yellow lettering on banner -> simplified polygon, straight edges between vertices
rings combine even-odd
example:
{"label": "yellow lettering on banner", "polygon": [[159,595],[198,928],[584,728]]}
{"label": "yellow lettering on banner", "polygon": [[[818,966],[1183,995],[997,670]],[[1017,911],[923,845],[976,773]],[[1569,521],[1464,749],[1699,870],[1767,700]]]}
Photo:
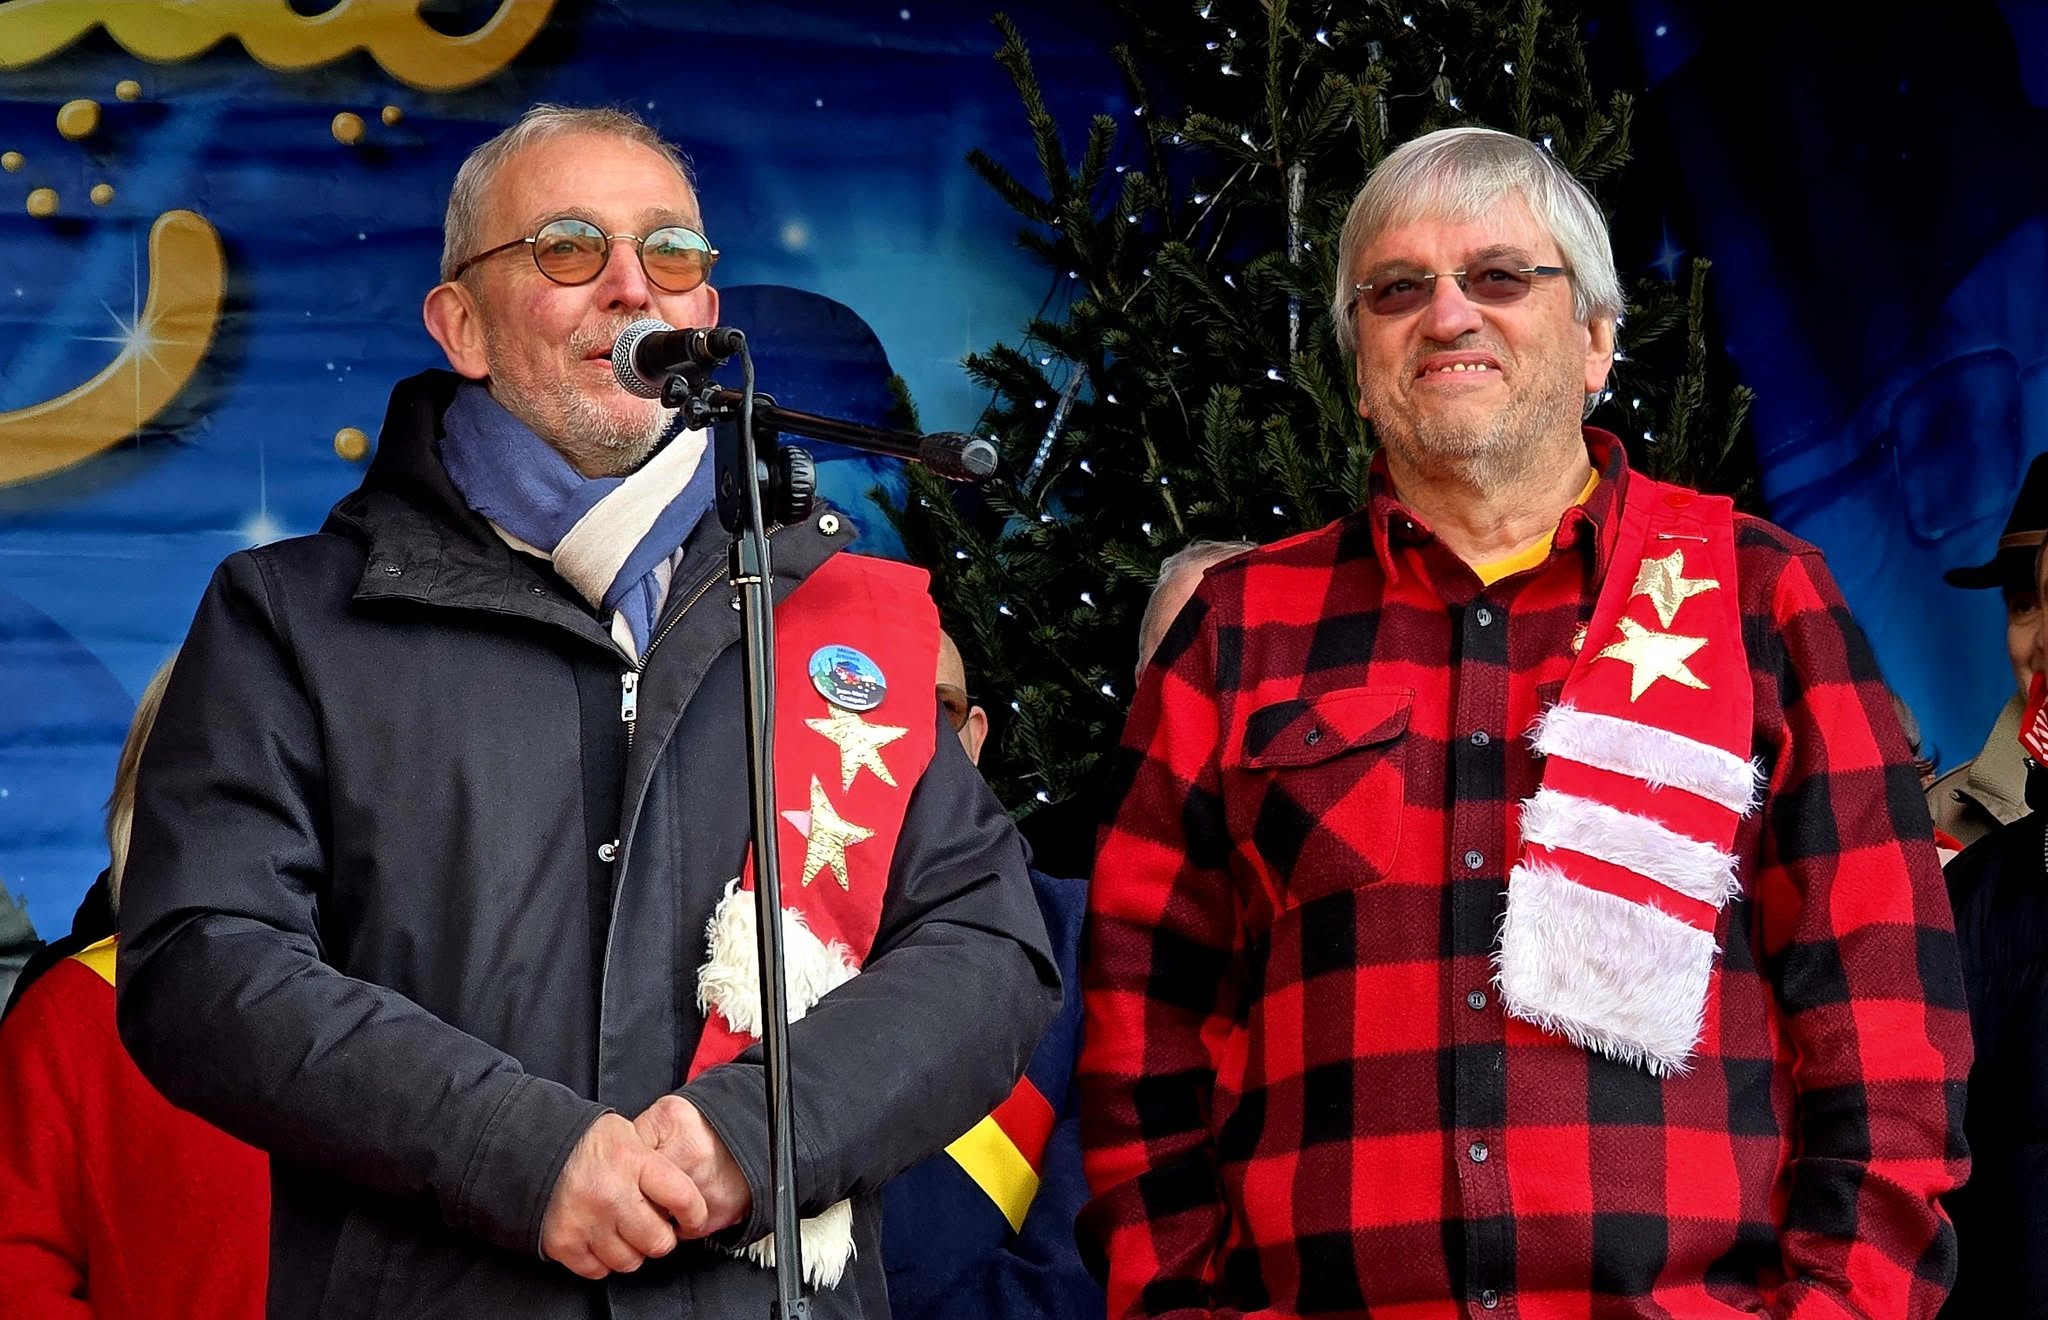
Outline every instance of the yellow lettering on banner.
{"label": "yellow lettering on banner", "polygon": [[220,315],[225,289],[225,261],[219,235],[203,217],[185,209],[162,213],[152,225],[149,242],[149,291],[133,326],[118,321],[120,352],[97,374],[62,395],[28,407],[0,413],[0,486],[38,478],[89,458],[137,431],[174,399],[194,375],[211,342]]}
{"label": "yellow lettering on banner", "polygon": [[1021,1231],[1031,1203],[1039,1187],[1040,1179],[1022,1153],[992,1117],[984,1118],[965,1134],[947,1146],[946,1151],[990,1198],[1004,1215],[1014,1231]]}
{"label": "yellow lettering on banner", "polygon": [[556,0],[503,0],[491,18],[472,34],[450,37],[435,31],[418,16],[422,0],[343,0],[317,16],[301,17],[283,0],[14,0],[0,7],[0,69],[22,68],[50,57],[98,26],[132,55],[158,64],[189,60],[228,38],[236,38],[257,62],[278,71],[302,71],[366,50],[389,75],[421,90],[444,91],[474,86],[506,67],[545,25]]}

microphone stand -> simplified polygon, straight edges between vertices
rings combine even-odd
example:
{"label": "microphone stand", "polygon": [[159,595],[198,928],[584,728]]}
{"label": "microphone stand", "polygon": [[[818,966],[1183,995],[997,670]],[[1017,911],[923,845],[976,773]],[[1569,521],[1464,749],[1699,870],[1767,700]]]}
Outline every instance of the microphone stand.
{"label": "microphone stand", "polygon": [[775,649],[770,548],[763,515],[754,422],[754,363],[743,339],[739,350],[743,373],[737,445],[714,445],[722,469],[715,472],[715,486],[722,494],[736,485],[739,501],[719,500],[722,522],[734,535],[729,575],[740,596],[747,765],[755,856],[755,902],[768,1117],[777,1299],[770,1313],[774,1320],[808,1320],[809,1306],[802,1289],[800,1221],[795,1183],[792,1096],[789,1062],[788,1017],[773,766]]}
{"label": "microphone stand", "polygon": [[[788,1013],[773,758],[775,662],[772,573],[763,499],[774,499],[779,523],[808,518],[815,483],[808,454],[776,444],[775,432],[789,432],[897,458],[951,460],[963,473],[933,467],[956,480],[977,480],[994,467],[994,447],[971,437],[924,437],[783,409],[755,390],[755,367],[743,335],[738,350],[743,376],[742,390],[732,391],[709,381],[706,368],[693,364],[675,369],[664,378],[660,396],[664,405],[680,410],[685,428],[737,424],[734,441],[713,443],[714,477],[720,521],[734,536],[728,575],[740,598],[747,770],[755,860],[755,901],[769,1134],[777,1299],[770,1315],[776,1320],[809,1320],[809,1300],[803,1295],[799,1214],[794,1167],[793,1106],[789,1068]],[[959,441],[968,445],[969,457],[958,457]],[[770,458],[763,462],[761,426]]]}

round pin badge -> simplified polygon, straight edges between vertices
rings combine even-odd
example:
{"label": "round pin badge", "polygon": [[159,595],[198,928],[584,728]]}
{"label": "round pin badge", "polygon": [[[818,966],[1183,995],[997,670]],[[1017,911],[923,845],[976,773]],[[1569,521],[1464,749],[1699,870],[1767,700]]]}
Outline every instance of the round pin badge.
{"label": "round pin badge", "polygon": [[860,651],[849,646],[834,644],[819,648],[810,658],[808,671],[814,687],[831,704],[847,710],[861,713],[881,705],[887,690],[886,678],[874,661]]}

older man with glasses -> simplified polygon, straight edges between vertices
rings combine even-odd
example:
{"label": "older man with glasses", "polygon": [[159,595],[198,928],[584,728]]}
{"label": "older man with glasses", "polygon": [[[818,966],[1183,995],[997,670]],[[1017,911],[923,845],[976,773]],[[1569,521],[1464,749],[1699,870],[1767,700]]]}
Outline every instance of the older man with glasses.
{"label": "older man with glasses", "polygon": [[[164,1095],[273,1155],[271,1315],[613,1317],[766,1314],[774,1297],[769,1182],[737,632],[703,432],[675,433],[672,412],[618,387],[608,357],[622,328],[650,315],[683,327],[715,324],[719,306],[699,202],[677,151],[630,114],[538,107],[467,159],[451,190],[443,265],[423,316],[451,366],[397,386],[369,474],[318,534],[230,556],[207,592],[172,681],[140,781],[120,940],[119,1015],[128,1048]],[[782,643],[776,757],[791,988],[796,1188],[812,1317],[886,1315],[878,1188],[961,1133],[1010,1093],[1061,995],[1018,838],[932,699],[939,632],[923,573],[846,553],[846,520],[824,514],[775,532],[776,619]]]}
{"label": "older man with glasses", "polygon": [[1467,127],[1430,134],[1390,154],[1357,196],[1341,236],[1332,316],[1381,446],[1366,507],[1325,529],[1242,554],[1209,571],[1140,683],[1116,775],[1122,802],[1093,874],[1082,1081],[1090,1202],[1083,1231],[1106,1252],[1112,1315],[1927,1316],[1939,1306],[1955,1267],[1954,1237],[1936,1202],[1966,1172],[1958,1116],[1971,1053],[1949,910],[1915,773],[1875,665],[1817,551],[1729,504],[1632,473],[1616,437],[1581,425],[1611,366],[1621,294],[1599,207],[1544,149],[1505,133]]}

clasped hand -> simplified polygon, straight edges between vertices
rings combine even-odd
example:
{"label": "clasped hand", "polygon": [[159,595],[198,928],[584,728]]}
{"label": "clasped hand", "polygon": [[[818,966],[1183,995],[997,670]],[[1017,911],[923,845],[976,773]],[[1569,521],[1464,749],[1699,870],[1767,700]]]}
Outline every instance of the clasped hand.
{"label": "clasped hand", "polygon": [[751,1207],[751,1190],[730,1153],[696,1108],[679,1096],[667,1095],[630,1122],[617,1113],[603,1115],[584,1133],[562,1169],[543,1219],[541,1245],[542,1253],[583,1277],[597,1281],[612,1272],[631,1272],[646,1260],[667,1255],[680,1240],[704,1237],[743,1221]]}

